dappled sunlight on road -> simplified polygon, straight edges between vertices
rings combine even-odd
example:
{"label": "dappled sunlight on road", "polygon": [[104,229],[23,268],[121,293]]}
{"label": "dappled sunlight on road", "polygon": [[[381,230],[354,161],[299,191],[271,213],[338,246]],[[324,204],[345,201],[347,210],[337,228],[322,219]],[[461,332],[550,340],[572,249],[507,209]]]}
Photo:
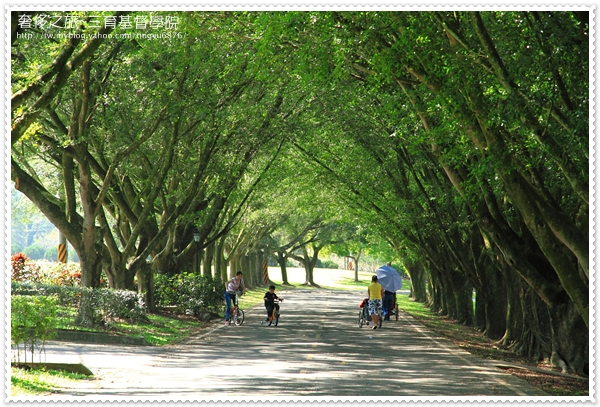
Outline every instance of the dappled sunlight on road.
{"label": "dappled sunlight on road", "polygon": [[439,338],[432,337],[427,331],[408,316],[400,314],[400,321],[385,321],[380,330],[357,326],[358,305],[363,297],[362,292],[342,292],[322,290],[295,290],[280,294],[285,300],[281,307],[280,325],[272,328],[259,323],[266,316],[263,307],[246,310],[246,320],[242,326],[219,326],[213,331],[164,348],[134,348],[119,352],[118,367],[110,364],[115,359],[101,355],[84,355],[85,360],[101,379],[67,393],[81,395],[124,395],[154,397],[198,397],[211,395],[230,396],[385,396],[412,397],[432,395],[541,395],[538,390],[515,378],[483,364],[477,359]]}

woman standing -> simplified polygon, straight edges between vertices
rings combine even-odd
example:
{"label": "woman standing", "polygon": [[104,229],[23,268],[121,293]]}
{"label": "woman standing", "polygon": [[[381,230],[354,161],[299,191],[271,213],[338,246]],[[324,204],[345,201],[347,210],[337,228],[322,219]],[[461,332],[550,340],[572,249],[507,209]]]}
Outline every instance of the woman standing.
{"label": "woman standing", "polygon": [[369,301],[368,305],[369,309],[369,313],[373,322],[373,326],[372,329],[376,329],[379,321],[379,316],[381,313],[382,307],[382,303],[383,289],[382,285],[378,283],[378,279],[375,274],[372,278],[372,283],[368,287],[368,295]]}

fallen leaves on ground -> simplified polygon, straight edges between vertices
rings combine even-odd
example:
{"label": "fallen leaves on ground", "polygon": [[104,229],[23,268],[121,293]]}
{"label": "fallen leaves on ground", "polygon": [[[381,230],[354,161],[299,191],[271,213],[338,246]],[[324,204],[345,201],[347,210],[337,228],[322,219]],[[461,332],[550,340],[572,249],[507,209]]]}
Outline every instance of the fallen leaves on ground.
{"label": "fallen leaves on ground", "polygon": [[589,378],[580,376],[555,374],[548,362],[537,362],[530,358],[517,355],[509,349],[501,346],[497,342],[490,339],[471,327],[464,326],[444,317],[440,317],[441,323],[431,323],[431,321],[415,317],[437,335],[447,338],[462,349],[483,359],[503,361],[519,365],[523,368],[501,367],[505,371],[522,379],[553,396],[589,396]]}

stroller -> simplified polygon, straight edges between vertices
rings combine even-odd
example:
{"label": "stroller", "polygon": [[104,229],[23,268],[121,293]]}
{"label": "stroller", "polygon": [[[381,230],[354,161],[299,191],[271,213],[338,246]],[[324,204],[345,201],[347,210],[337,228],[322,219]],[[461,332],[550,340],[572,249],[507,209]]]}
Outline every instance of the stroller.
{"label": "stroller", "polygon": [[[361,308],[359,312],[358,319],[358,325],[360,329],[364,325],[368,325],[372,320],[371,316],[369,315],[368,308],[368,298],[366,298],[360,303],[359,307]],[[383,318],[380,316],[377,328],[381,328]]]}

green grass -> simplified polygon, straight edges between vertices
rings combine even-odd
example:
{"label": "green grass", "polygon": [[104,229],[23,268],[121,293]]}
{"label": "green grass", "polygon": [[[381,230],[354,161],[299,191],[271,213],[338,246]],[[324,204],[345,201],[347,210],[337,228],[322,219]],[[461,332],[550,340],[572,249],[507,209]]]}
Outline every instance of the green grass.
{"label": "green grass", "polygon": [[179,341],[192,335],[202,329],[198,320],[181,320],[162,315],[150,314],[148,316],[150,323],[144,323],[132,324],[125,322],[117,322],[112,324],[114,329],[123,334],[140,337],[144,337],[149,344],[160,346]]}
{"label": "green grass", "polygon": [[414,301],[406,295],[397,295],[397,303],[399,308],[411,315],[420,319],[434,320],[434,314],[426,307],[422,303],[418,303]]}
{"label": "green grass", "polygon": [[[249,308],[256,305],[262,305],[264,301],[263,302],[264,295],[268,290],[268,286],[263,286],[255,288],[249,290],[243,295],[239,301],[239,305],[242,309]],[[298,290],[305,289],[317,289],[316,287],[312,287],[302,286],[299,284],[292,286],[286,285],[286,286],[276,283],[272,283],[276,286],[275,293],[285,299],[285,294],[281,294],[282,291]]]}
{"label": "green grass", "polygon": [[336,287],[333,289],[351,290],[362,289],[366,290],[370,282],[370,274],[366,277],[359,275],[359,282],[355,281],[354,278],[350,278],[344,277],[339,280],[339,284],[343,285],[343,287]]}
{"label": "green grass", "polygon": [[187,320],[183,320],[164,315],[150,314],[147,315],[149,322],[130,323],[126,321],[113,321],[108,328],[96,327],[82,327],[74,324],[74,322],[77,310],[66,307],[59,307],[59,318],[58,329],[103,333],[110,333],[145,338],[148,343],[160,346],[175,342],[190,336],[201,329],[201,325],[199,321],[194,319]]}
{"label": "green grass", "polygon": [[90,380],[89,376],[52,370],[41,370],[17,368],[11,367],[10,371],[11,383],[11,396],[16,397],[21,396],[42,395],[51,393],[63,387],[76,387],[76,382],[82,380]]}
{"label": "green grass", "polygon": [[420,322],[429,327],[435,329],[440,329],[444,331],[454,331],[459,332],[464,326],[457,324],[449,324],[444,318],[437,314],[430,311],[426,305],[414,301],[406,295],[397,295],[397,303],[399,308],[420,321]]}
{"label": "green grass", "polygon": [[89,332],[103,332],[97,328],[93,328],[74,325],[73,321],[74,321],[77,315],[78,310],[75,308],[63,306],[58,306],[57,321],[57,328],[67,330],[73,330]]}

